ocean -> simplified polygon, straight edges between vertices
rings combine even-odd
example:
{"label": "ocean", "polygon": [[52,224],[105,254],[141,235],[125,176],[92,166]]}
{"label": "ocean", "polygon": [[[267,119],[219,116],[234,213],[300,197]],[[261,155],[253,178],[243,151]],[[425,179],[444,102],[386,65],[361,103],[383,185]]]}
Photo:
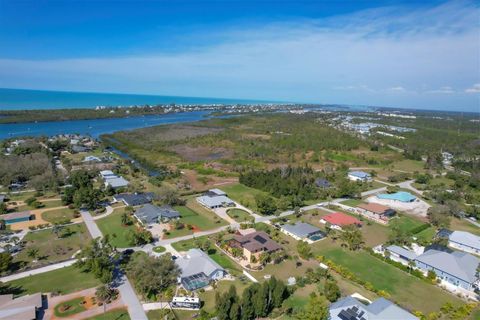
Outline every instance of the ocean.
{"label": "ocean", "polygon": [[173,103],[180,104],[211,104],[260,103],[268,103],[268,101],[233,99],[194,97],[171,96],[149,95],[129,94],[107,93],[71,92],[59,91],[32,90],[16,89],[10,89],[0,88],[0,110],[47,109],[82,108],[94,108],[98,106],[119,106],[167,104]]}

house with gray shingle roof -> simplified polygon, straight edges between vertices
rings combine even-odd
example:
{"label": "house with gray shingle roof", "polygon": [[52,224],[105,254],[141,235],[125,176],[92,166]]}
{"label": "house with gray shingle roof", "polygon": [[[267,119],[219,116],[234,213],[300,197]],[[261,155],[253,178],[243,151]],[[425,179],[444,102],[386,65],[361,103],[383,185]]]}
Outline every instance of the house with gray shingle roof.
{"label": "house with gray shingle roof", "polygon": [[179,212],[174,209],[170,206],[165,206],[159,207],[155,205],[150,204],[146,204],[140,208],[135,211],[134,215],[142,224],[147,225],[158,223],[161,221],[169,221],[173,219],[177,219],[181,216]]}
{"label": "house with gray shingle roof", "polygon": [[467,253],[457,251],[453,253],[436,250],[428,250],[414,260],[418,269],[426,273],[430,270],[434,271],[438,279],[457,287],[472,291],[475,287],[479,280],[476,274],[476,271],[480,263],[480,259]]}
{"label": "house with gray shingle roof", "polygon": [[226,196],[225,195],[215,196],[204,195],[204,196],[197,197],[197,201],[204,206],[210,209],[213,209],[225,207],[235,207],[235,202]]}
{"label": "house with gray shingle roof", "polygon": [[348,296],[339,300],[336,302],[331,304],[329,308],[329,320],[418,320],[418,318],[409,312],[401,308],[392,302],[384,298],[380,298],[367,305],[352,296]]}
{"label": "house with gray shingle roof", "polygon": [[138,206],[147,204],[152,202],[155,196],[156,195],[152,192],[149,192],[145,193],[123,193],[116,195],[113,196],[113,199],[117,202],[123,202],[125,205],[130,206]]}
{"label": "house with gray shingle roof", "polygon": [[211,282],[219,280],[223,278],[227,275],[227,271],[210,258],[208,255],[199,249],[190,249],[185,256],[178,258],[175,261],[181,271],[181,275],[178,280],[183,286],[187,290],[193,291],[209,285]]}

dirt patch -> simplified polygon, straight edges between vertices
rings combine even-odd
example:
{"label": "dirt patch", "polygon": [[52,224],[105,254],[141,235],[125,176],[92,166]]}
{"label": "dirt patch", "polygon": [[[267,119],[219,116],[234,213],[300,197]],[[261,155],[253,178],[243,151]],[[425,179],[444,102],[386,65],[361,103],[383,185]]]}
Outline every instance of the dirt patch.
{"label": "dirt patch", "polygon": [[176,145],[170,148],[170,150],[176,153],[186,160],[194,162],[199,161],[205,161],[223,159],[230,159],[233,155],[233,151],[223,148],[200,146],[195,147],[183,144],[179,144],[181,145]]}
{"label": "dirt patch", "polygon": [[185,169],[181,171],[183,172],[183,176],[193,190],[200,191],[213,188],[224,185],[229,184],[238,183],[238,178],[234,177],[223,177],[209,176],[207,181],[204,183],[198,180],[198,174],[193,170],[189,170]]}
{"label": "dirt patch", "polygon": [[202,231],[198,226],[194,225],[192,225],[192,232],[194,233]]}
{"label": "dirt patch", "polygon": [[394,200],[386,199],[381,199],[375,196],[372,196],[368,198],[367,197],[366,202],[370,202],[385,205],[398,211],[402,212],[419,217],[424,218],[427,216],[427,212],[430,207],[430,205],[424,201],[420,199],[418,199],[413,202],[403,202]]}
{"label": "dirt patch", "polygon": [[269,140],[271,139],[271,136],[266,134],[245,134],[241,136],[244,138],[249,139]]}

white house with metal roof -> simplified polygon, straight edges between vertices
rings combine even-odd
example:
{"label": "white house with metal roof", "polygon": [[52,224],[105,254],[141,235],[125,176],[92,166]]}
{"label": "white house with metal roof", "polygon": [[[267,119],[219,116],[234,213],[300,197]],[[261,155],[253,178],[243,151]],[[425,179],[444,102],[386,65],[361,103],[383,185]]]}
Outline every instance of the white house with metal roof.
{"label": "white house with metal roof", "polygon": [[310,224],[302,222],[297,222],[294,224],[286,224],[281,227],[281,231],[297,240],[308,241],[306,242],[312,243],[319,240],[325,238],[326,234],[318,228]]}
{"label": "white house with metal roof", "polygon": [[217,196],[213,196],[205,195],[196,198],[199,203],[206,207],[210,209],[213,209],[225,207],[236,207],[235,202],[226,196],[225,195]]}
{"label": "white house with metal roof", "polygon": [[329,308],[329,320],[420,320],[416,316],[398,306],[392,302],[384,298],[380,298],[367,305],[352,296],[348,296],[339,300],[336,302],[331,304]]}
{"label": "white house with metal roof", "polygon": [[451,253],[432,249],[415,258],[415,262],[418,269],[422,270],[426,274],[431,269],[444,284],[464,289],[472,292],[478,284],[477,269],[480,263],[480,259],[470,254],[456,251]]}
{"label": "white house with metal roof", "polygon": [[175,260],[181,271],[181,275],[178,280],[183,286],[187,290],[193,291],[209,285],[211,282],[219,280],[223,278],[227,275],[227,271],[210,258],[207,254],[200,250],[195,248],[188,251],[186,255]]}
{"label": "white house with metal roof", "polygon": [[347,176],[349,180],[353,181],[357,181],[366,182],[372,181],[372,177],[370,173],[365,172],[361,171],[350,171]]}
{"label": "white house with metal roof", "polygon": [[450,247],[469,253],[480,254],[480,237],[468,232],[462,231],[453,231],[448,237]]}

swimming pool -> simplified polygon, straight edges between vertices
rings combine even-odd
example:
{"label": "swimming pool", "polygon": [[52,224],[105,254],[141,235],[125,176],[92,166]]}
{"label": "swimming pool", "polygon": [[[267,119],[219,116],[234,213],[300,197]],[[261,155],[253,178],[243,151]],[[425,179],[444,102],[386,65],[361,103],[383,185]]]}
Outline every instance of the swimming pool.
{"label": "swimming pool", "polygon": [[412,202],[416,200],[416,197],[410,193],[409,192],[401,191],[399,192],[398,192],[390,194],[379,194],[377,197],[380,199],[395,200],[403,202]]}

